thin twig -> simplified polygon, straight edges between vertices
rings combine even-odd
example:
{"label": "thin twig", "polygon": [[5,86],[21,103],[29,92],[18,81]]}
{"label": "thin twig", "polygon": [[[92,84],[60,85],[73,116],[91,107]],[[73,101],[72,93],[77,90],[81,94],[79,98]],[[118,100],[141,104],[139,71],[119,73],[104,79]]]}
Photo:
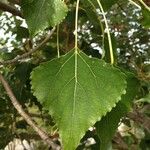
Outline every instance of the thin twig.
{"label": "thin twig", "polygon": [[137,3],[132,0],[129,0],[130,3],[140,9],[141,9],[141,6],[137,4]]}
{"label": "thin twig", "polygon": [[110,33],[107,19],[102,5],[100,1],[101,0],[97,0],[97,2],[102,13],[104,20],[106,28],[107,34],[108,39],[109,47],[110,54],[111,64],[114,64],[114,57],[113,50],[112,41]]}
{"label": "thin twig", "polygon": [[48,42],[55,30],[55,27],[54,27],[43,41],[37,46],[30,51],[26,53],[25,53],[22,55],[20,55],[16,57],[13,59],[0,62],[0,65],[7,65],[15,63],[22,59],[25,59],[26,58],[33,53],[38,50],[44,45]]}
{"label": "thin twig", "polygon": [[142,6],[146,8],[144,9],[147,9],[150,13],[150,7],[146,5],[146,4],[143,0],[139,0],[139,3],[140,1],[141,5],[144,5]]}
{"label": "thin twig", "polygon": [[59,25],[57,25],[57,55],[59,59],[60,55],[60,48],[59,43],[60,45],[59,40]]}
{"label": "thin twig", "polygon": [[10,13],[14,15],[15,16],[19,16],[19,17],[23,18],[23,16],[21,12],[16,8],[12,6],[2,2],[0,2],[0,10],[9,12]]}
{"label": "thin twig", "polygon": [[127,114],[127,118],[128,117],[138,124],[142,125],[150,134],[150,122],[149,124],[150,120],[149,117],[148,117],[137,111],[133,111],[135,112],[130,112]]}
{"label": "thin twig", "polygon": [[1,73],[0,76],[0,80],[5,90],[11,101],[13,105],[16,109],[18,112],[24,119],[35,131],[40,136],[42,140],[46,142],[49,146],[51,146],[53,150],[59,150],[60,148],[60,146],[54,143],[52,139],[50,139],[48,135],[47,135],[45,131],[44,132],[41,128],[40,129],[37,125],[26,112],[25,112],[20,104],[14,95],[14,94],[11,89],[11,88],[8,83],[4,78]]}

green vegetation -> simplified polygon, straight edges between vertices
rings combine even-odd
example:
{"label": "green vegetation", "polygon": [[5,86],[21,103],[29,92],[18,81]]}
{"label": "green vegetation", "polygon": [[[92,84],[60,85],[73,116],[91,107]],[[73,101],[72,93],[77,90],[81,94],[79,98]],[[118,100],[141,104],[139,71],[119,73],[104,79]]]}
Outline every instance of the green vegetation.
{"label": "green vegetation", "polygon": [[47,1],[43,0],[0,0],[0,7],[0,91],[0,149],[4,149],[8,143],[16,138],[22,140],[24,139],[33,144],[36,149],[50,149],[79,150],[99,150],[122,149],[149,150],[150,146],[150,103],[150,37],[150,5],[149,1],[135,0],[136,1],[110,0],[51,0]]}

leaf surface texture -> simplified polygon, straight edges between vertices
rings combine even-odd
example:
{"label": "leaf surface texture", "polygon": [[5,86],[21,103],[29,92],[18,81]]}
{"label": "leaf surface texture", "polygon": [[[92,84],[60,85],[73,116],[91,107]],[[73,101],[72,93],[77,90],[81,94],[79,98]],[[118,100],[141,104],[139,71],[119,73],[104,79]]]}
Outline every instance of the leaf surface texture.
{"label": "leaf surface texture", "polygon": [[80,140],[88,129],[91,126],[109,111],[110,111],[121,98],[121,95],[125,93],[126,84],[125,75],[111,65],[107,64],[103,61],[95,58],[90,58],[81,51],[76,54],[74,51],[70,51],[70,52],[63,56],[42,64],[38,67],[33,70],[31,77],[32,82],[32,87],[34,94],[45,108],[46,108],[53,117],[56,122],[58,126],[64,149],[67,150],[74,150],[77,146],[79,144]]}
{"label": "leaf surface texture", "polygon": [[45,29],[50,26],[52,26],[52,27],[60,23],[65,17],[67,13],[67,7],[63,1],[61,0],[31,0],[25,1],[27,0],[22,0],[22,6],[23,14],[29,27],[30,32],[32,36],[33,36],[40,31],[44,30]]}

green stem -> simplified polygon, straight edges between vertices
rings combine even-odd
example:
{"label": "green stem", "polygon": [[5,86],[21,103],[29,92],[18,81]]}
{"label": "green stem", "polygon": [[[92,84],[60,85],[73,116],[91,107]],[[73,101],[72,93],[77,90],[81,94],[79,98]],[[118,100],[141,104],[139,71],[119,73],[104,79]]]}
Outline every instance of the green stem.
{"label": "green stem", "polygon": [[[104,43],[105,37],[104,28],[102,23],[99,17],[98,18],[101,29],[102,33],[102,60],[104,58],[105,54]],[[96,7],[94,5],[91,1],[92,0],[88,0],[88,1],[91,5],[93,8],[95,12],[96,14],[97,12],[96,11]]]}
{"label": "green stem", "polygon": [[100,0],[97,0],[99,6],[103,16],[106,28],[108,38],[109,46],[110,54],[111,64],[114,64],[114,60],[113,51],[111,38],[108,24],[105,14],[104,10],[101,3],[100,4]]}
{"label": "green stem", "polygon": [[150,7],[147,6],[143,1],[144,0],[137,0],[149,11],[150,11]]}
{"label": "green stem", "polygon": [[78,53],[78,17],[79,5],[79,1],[81,0],[77,0],[76,9],[75,22],[75,33],[74,31],[75,35],[75,53]]}
{"label": "green stem", "polygon": [[59,58],[60,57],[60,53],[59,40],[59,25],[57,25],[57,57]]}
{"label": "green stem", "polygon": [[129,0],[130,3],[140,9],[142,8],[136,3],[132,0]]}

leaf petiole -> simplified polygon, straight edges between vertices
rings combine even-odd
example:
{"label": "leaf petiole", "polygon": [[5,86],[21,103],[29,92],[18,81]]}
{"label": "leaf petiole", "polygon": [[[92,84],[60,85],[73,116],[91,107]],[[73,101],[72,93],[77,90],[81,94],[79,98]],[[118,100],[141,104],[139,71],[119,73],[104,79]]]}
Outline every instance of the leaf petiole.
{"label": "leaf petiole", "polygon": [[144,1],[142,0],[138,0],[141,4],[142,5],[150,12],[150,7],[146,5]]}
{"label": "leaf petiole", "polygon": [[75,33],[74,31],[75,37],[75,53],[78,53],[78,17],[79,5],[79,1],[81,0],[77,0],[76,8],[75,21]]}
{"label": "leaf petiole", "polygon": [[108,37],[109,47],[111,62],[111,64],[114,64],[114,60],[113,51],[111,38],[108,24],[105,14],[104,10],[100,1],[101,0],[97,0],[97,2],[99,6],[103,16],[106,28],[107,35]]}
{"label": "leaf petiole", "polygon": [[57,57],[59,58],[60,57],[60,53],[59,40],[59,25],[57,25]]}

